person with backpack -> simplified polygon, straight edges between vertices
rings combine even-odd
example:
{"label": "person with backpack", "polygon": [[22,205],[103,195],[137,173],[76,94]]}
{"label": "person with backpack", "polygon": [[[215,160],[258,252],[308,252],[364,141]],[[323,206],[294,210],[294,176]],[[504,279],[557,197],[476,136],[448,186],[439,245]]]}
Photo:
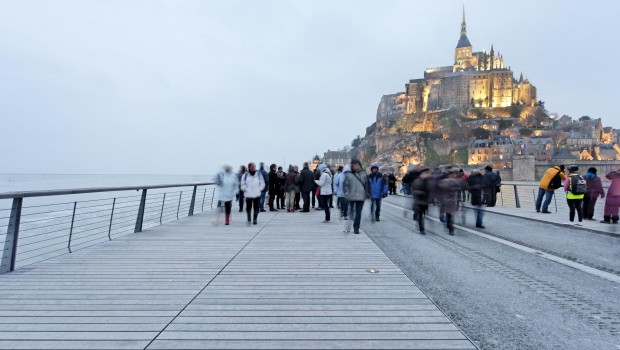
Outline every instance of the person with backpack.
{"label": "person with backpack", "polygon": [[256,165],[252,162],[248,164],[247,172],[243,175],[241,183],[241,190],[245,193],[246,203],[246,208],[248,225],[252,222],[251,213],[253,208],[253,224],[256,225],[259,212],[259,208],[260,196],[265,186],[264,176],[256,170]]}
{"label": "person with backpack", "polygon": [[590,167],[587,174],[584,177],[586,181],[586,193],[584,197],[583,204],[584,220],[595,220],[593,219],[595,205],[599,196],[601,198],[605,198],[605,193],[602,185],[601,180],[597,175],[597,169],[593,167]]}
{"label": "person with backpack", "polygon": [[548,214],[552,213],[547,209],[553,197],[555,190],[561,187],[566,178],[565,169],[565,165],[559,165],[552,168],[547,169],[539,184],[539,189],[535,207],[537,212]]}
{"label": "person with backpack", "polygon": [[607,174],[606,178],[612,182],[608,189],[605,203],[604,212],[604,220],[601,221],[601,223],[610,224],[618,224],[619,219],[620,197],[620,168],[619,170],[613,171]]}
{"label": "person with backpack", "polygon": [[[586,192],[586,180],[576,172],[579,170],[575,164],[568,167],[569,173],[564,183],[564,190],[566,193],[567,202],[569,207],[569,222],[565,223],[568,225],[582,226],[583,213],[582,206],[583,199]],[[578,218],[578,222],[574,224],[575,211],[577,211]]]}
{"label": "person with backpack", "polygon": [[[498,173],[494,172],[491,165],[487,165],[484,169],[485,173],[483,176],[483,181],[484,189],[483,194],[485,202],[488,207],[494,207],[496,203],[497,195],[499,191],[501,184],[501,179]],[[457,175],[458,178],[458,172]]]}

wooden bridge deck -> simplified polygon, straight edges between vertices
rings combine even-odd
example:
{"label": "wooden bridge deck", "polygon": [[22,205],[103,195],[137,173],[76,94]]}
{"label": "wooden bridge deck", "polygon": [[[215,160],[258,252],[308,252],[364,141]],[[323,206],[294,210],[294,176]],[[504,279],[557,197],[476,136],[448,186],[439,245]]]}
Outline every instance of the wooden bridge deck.
{"label": "wooden bridge deck", "polygon": [[[476,349],[461,332],[384,254],[366,235],[345,234],[337,220],[329,224],[321,224],[322,213],[262,213],[256,226],[246,226],[238,212],[231,226],[213,226],[213,213],[195,216],[40,263],[0,276],[0,349]],[[367,269],[377,269],[379,273],[369,273]]]}

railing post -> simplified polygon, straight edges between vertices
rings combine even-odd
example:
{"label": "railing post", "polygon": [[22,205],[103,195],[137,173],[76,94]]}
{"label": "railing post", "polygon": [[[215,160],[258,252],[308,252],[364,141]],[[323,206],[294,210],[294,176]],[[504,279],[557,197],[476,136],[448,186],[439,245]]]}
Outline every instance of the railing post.
{"label": "railing post", "polygon": [[160,218],[159,220],[161,226],[162,223],[162,219],[164,210],[166,195],[166,193],[164,193],[163,197],[161,210],[160,214]]}
{"label": "railing post", "polygon": [[207,191],[206,187],[204,190],[202,203],[201,212],[205,211],[204,210],[204,204],[206,196],[206,189]]}
{"label": "railing post", "polygon": [[142,192],[141,199],[139,209],[137,216],[135,228],[134,233],[141,232],[142,230],[144,214],[146,201],[147,194],[147,190],[146,188],[142,190]]}
{"label": "railing post", "polygon": [[5,273],[14,271],[16,258],[20,223],[23,198],[14,198],[7,231],[2,258],[0,265],[0,273]]}
{"label": "railing post", "polygon": [[177,209],[177,213],[176,215],[177,219],[179,218],[179,214],[180,206],[182,196],[182,192],[181,190],[179,197],[178,205]]}
{"label": "railing post", "polygon": [[74,224],[75,214],[76,210],[77,202],[74,202],[74,206],[73,208],[71,224],[69,237],[68,242],[68,249],[69,253],[72,253],[71,249],[71,245],[72,235]]}
{"label": "railing post", "polygon": [[194,210],[195,200],[196,196],[197,186],[194,186],[189,210],[188,216],[193,216]]}
{"label": "railing post", "polygon": [[556,196],[555,195],[555,191],[552,191],[552,195],[554,199],[555,213],[559,212],[558,211],[557,204]]}
{"label": "railing post", "polygon": [[515,197],[516,208],[521,208],[517,187],[517,185],[514,185],[514,189]]}
{"label": "railing post", "polygon": [[213,209],[213,204],[215,193],[216,188],[214,186],[213,190],[211,202],[211,209]]}
{"label": "railing post", "polygon": [[113,219],[116,198],[114,198],[113,201],[113,203],[111,211],[109,227],[108,236],[108,237],[111,242],[111,234]]}

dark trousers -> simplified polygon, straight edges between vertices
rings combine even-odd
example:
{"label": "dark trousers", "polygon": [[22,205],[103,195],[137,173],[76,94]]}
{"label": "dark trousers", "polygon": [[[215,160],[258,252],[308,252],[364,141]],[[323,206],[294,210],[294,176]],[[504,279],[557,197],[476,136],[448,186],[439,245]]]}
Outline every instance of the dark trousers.
{"label": "dark trousers", "polygon": [[596,201],[597,203],[597,196],[589,196],[587,193],[584,197],[583,202],[583,211],[584,219],[593,219],[594,212]]}
{"label": "dark trousers", "polygon": [[275,193],[271,193],[269,194],[268,205],[270,210],[274,210],[274,202],[276,197]]}
{"label": "dark trousers", "polygon": [[301,193],[303,200],[303,211],[309,211],[310,205],[310,192],[301,192]]}
{"label": "dark trousers", "polygon": [[319,202],[325,212],[325,219],[326,221],[330,221],[330,213],[329,200],[332,195],[320,195],[319,198]]}
{"label": "dark trousers", "polygon": [[278,191],[277,193],[276,204],[278,207],[284,209],[285,207],[285,195],[284,191]]}
{"label": "dark trousers", "polygon": [[260,210],[264,210],[264,205],[267,192],[268,191],[262,191],[260,197],[259,206]]}
{"label": "dark trousers", "polygon": [[389,186],[389,194],[392,195],[396,195],[396,185],[394,182],[392,185],[392,182]]}
{"label": "dark trousers", "polygon": [[453,219],[453,214],[451,213],[447,213],[446,211],[445,215],[446,225],[448,229],[450,234],[453,234],[454,232]]}
{"label": "dark trousers", "polygon": [[245,203],[244,197],[244,193],[243,191],[239,191],[239,212],[242,212],[244,207],[244,201]]}
{"label": "dark trousers", "polygon": [[486,205],[492,207],[496,205],[497,192],[496,192],[495,188],[491,189],[485,189],[484,192],[484,200]]}
{"label": "dark trousers", "polygon": [[225,215],[228,216],[231,214],[232,208],[232,201],[225,201],[224,203],[224,207]]}
{"label": "dark trousers", "polygon": [[582,204],[583,200],[581,199],[567,199],[567,201],[569,208],[569,219],[572,223],[574,221],[575,213],[575,211],[577,211],[578,219],[579,222],[582,222],[583,213],[582,208]]}
{"label": "dark trousers", "polygon": [[312,205],[313,209],[315,207],[316,203],[316,190],[312,190],[314,191],[311,191]]}
{"label": "dark trousers", "polygon": [[371,218],[378,219],[380,218],[381,206],[382,198],[374,199],[371,198]]}
{"label": "dark trousers", "polygon": [[416,213],[414,216],[414,220],[417,219],[420,233],[424,233],[425,231],[425,217],[428,210],[428,205],[416,205]]}
{"label": "dark trousers", "polygon": [[480,205],[473,205],[476,221],[476,227],[480,227],[483,226],[483,220],[484,212],[482,209]]}
{"label": "dark trousers", "polygon": [[338,197],[337,200],[337,205],[340,210],[341,214],[341,216],[346,218],[347,216],[348,208],[348,204],[345,198],[346,197]]}
{"label": "dark trousers", "polygon": [[253,208],[253,220],[256,222],[258,215],[259,211],[260,197],[255,197],[257,198],[246,198],[246,203],[247,221],[250,222],[252,218],[251,217],[251,212]]}
{"label": "dark trousers", "polygon": [[361,217],[364,204],[364,201],[351,201],[350,203],[349,201],[350,210],[350,214],[349,219],[353,219],[353,227],[355,231],[359,231],[359,230],[361,223]]}
{"label": "dark trousers", "polygon": [[328,202],[329,202],[329,207],[332,208],[333,208],[333,195],[330,195]]}
{"label": "dark trousers", "polygon": [[300,209],[300,202],[301,196],[300,192],[296,192],[295,194],[294,203],[294,209]]}

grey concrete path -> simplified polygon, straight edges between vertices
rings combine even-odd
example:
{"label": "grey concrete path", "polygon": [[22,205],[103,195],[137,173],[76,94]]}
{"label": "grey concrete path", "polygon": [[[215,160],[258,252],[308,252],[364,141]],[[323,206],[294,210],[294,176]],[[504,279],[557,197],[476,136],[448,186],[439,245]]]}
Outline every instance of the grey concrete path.
{"label": "grey concrete path", "polygon": [[2,295],[0,302],[0,349],[475,349],[469,340],[366,235],[344,234],[339,223],[321,224],[322,213],[262,213],[258,225],[247,226],[236,211],[232,226],[213,226],[213,214],[196,216],[66,255],[0,276]]}

